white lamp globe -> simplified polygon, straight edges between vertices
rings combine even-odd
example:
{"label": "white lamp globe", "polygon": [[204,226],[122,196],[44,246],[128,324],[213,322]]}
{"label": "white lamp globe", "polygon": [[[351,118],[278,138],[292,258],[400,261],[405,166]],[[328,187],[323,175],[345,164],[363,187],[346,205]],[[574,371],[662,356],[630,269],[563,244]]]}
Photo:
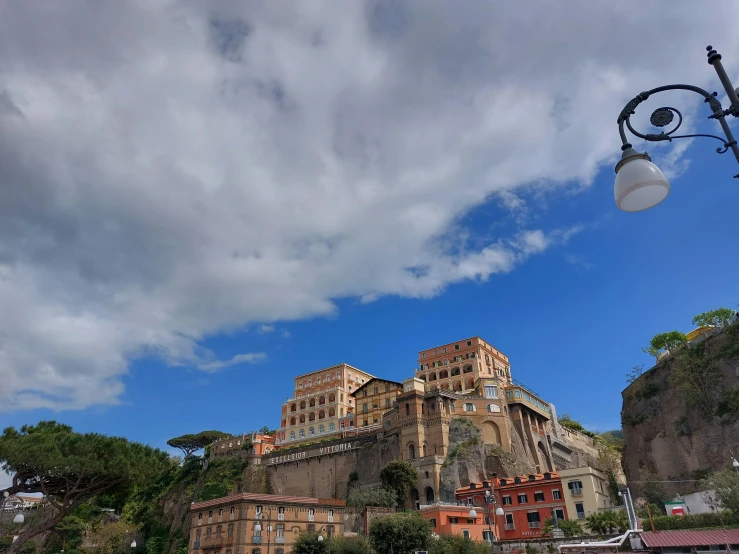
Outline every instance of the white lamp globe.
{"label": "white lamp globe", "polygon": [[739,461],[734,458],[732,458],[732,466],[735,468],[739,468]]}
{"label": "white lamp globe", "polygon": [[21,513],[17,513],[13,519],[13,523],[17,524],[21,524],[25,522],[24,521],[25,519],[23,514]]}
{"label": "white lamp globe", "polygon": [[476,518],[477,516],[477,514],[474,508],[470,509],[468,516],[471,518]]}
{"label": "white lamp globe", "polygon": [[503,516],[504,514],[504,510],[500,507],[499,506],[496,510],[495,514],[498,516]]}
{"label": "white lamp globe", "polygon": [[670,191],[670,184],[660,169],[650,161],[649,156],[645,154],[638,154],[632,150],[624,153],[624,158],[616,167],[617,173],[614,188],[614,195],[617,206],[622,210],[628,212],[638,212],[654,207],[665,199]]}
{"label": "white lamp globe", "polygon": [[130,545],[132,549],[133,548],[136,548],[137,544],[135,540],[133,540]]}
{"label": "white lamp globe", "polygon": [[322,542],[324,539],[322,535],[319,535],[317,539],[320,542]]}

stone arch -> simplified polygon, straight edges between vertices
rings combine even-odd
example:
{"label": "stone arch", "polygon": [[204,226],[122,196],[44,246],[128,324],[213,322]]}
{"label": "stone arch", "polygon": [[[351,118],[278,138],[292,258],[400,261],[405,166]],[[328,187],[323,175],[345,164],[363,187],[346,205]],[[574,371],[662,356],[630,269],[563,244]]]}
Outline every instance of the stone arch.
{"label": "stone arch", "polygon": [[305,414],[301,414],[299,417],[299,421],[301,424],[305,423],[306,419],[306,418]]}
{"label": "stone arch", "polygon": [[463,373],[469,373],[473,372],[473,368],[472,365],[465,365],[463,369]]}
{"label": "stone arch", "polygon": [[325,417],[325,410],[321,409],[318,413],[318,419],[324,419]]}
{"label": "stone arch", "polygon": [[456,391],[462,391],[462,382],[459,380],[455,380],[453,383],[453,390]]}
{"label": "stone arch", "polygon": [[460,368],[457,366],[456,366],[451,369],[451,376],[456,376],[460,375]]}
{"label": "stone arch", "polygon": [[335,393],[333,393],[333,392],[329,394],[328,399],[329,403],[331,403],[335,402],[336,398]]}
{"label": "stone arch", "polygon": [[467,381],[467,388],[471,390],[472,389],[474,389],[474,380],[475,379],[471,378]]}
{"label": "stone arch", "polygon": [[427,486],[425,490],[426,502],[426,504],[434,504],[435,502],[435,496],[433,488],[429,486]]}
{"label": "stone arch", "polygon": [[308,419],[310,422],[315,421],[316,417],[316,416],[315,412],[310,412]]}
{"label": "stone arch", "polygon": [[319,405],[324,405],[326,403],[326,399],[325,396],[321,395],[319,398]]}
{"label": "stone arch", "polygon": [[443,370],[439,372],[439,379],[445,379],[449,377],[449,373],[447,370]]}
{"label": "stone arch", "polygon": [[336,412],[335,409],[336,408],[330,407],[328,410],[328,416],[330,417],[334,417]]}
{"label": "stone arch", "polygon": [[429,382],[435,381],[437,380],[437,376],[435,372],[433,372],[429,374]]}
{"label": "stone arch", "polygon": [[425,382],[426,382],[426,375],[424,374],[420,374],[419,377],[419,379]]}
{"label": "stone arch", "polygon": [[297,405],[294,403],[292,403],[291,406],[291,412],[295,412],[297,409]]}
{"label": "stone arch", "polygon": [[300,402],[300,408],[301,410],[306,408],[306,403],[304,400]]}
{"label": "stone arch", "polygon": [[501,439],[501,433],[498,424],[493,421],[485,421],[482,426],[483,440],[484,444],[502,444]]}
{"label": "stone arch", "polygon": [[295,417],[291,417],[290,420],[290,425],[293,426],[296,424],[296,419]]}
{"label": "stone arch", "polygon": [[316,404],[315,399],[316,398],[310,398],[309,403],[309,407],[315,407]]}

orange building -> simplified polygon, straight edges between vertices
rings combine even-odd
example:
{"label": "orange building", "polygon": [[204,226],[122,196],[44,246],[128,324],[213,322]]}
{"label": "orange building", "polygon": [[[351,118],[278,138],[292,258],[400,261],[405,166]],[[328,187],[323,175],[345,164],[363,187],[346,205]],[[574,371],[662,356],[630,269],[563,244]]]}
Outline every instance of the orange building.
{"label": "orange building", "polygon": [[[420,514],[431,523],[434,533],[439,535],[448,534],[460,535],[479,542],[484,541],[490,543],[490,530],[483,512],[476,508],[476,517],[470,518],[471,507],[466,505],[457,506],[437,504],[423,507],[419,510]],[[497,533],[493,525],[492,530],[494,536]]]}
{"label": "orange building", "polygon": [[485,490],[492,489],[498,500],[498,505],[503,509],[504,515],[495,518],[500,530],[499,538],[503,540],[535,538],[541,537],[545,521],[554,515],[559,519],[567,519],[567,509],[559,472],[547,472],[542,474],[533,474],[508,478],[494,478],[489,481],[472,483],[467,487],[456,489],[456,499],[469,505],[481,506]]}
{"label": "orange building", "polygon": [[275,444],[275,435],[269,435],[252,432],[253,433],[239,435],[218,440],[212,443],[209,447],[209,455],[212,459],[226,456],[231,457],[246,457],[255,456],[260,457],[264,455],[269,454],[279,449]]}

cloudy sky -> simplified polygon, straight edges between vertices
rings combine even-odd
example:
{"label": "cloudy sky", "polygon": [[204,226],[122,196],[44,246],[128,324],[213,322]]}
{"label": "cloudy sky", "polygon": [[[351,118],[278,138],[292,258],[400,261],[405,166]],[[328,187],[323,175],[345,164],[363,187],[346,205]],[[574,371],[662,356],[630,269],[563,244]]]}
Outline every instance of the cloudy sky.
{"label": "cloudy sky", "polygon": [[[706,7],[694,0],[659,2],[323,1],[280,2],[160,0],[0,0],[0,376],[0,423],[18,425],[52,417],[85,429],[119,433],[159,445],[170,435],[216,426],[238,432],[276,424],[293,375],[344,361],[397,380],[412,375],[418,349],[479,334],[511,356],[514,376],[595,428],[617,425],[623,376],[633,365],[650,362],[639,351],[655,332],[677,328],[687,331],[696,311],[737,303],[736,213],[739,199],[735,160],[717,155],[711,139],[648,148],[673,181],[673,195],[656,210],[635,215],[616,212],[612,197],[613,165],[620,151],[615,118],[625,103],[641,90],[677,81],[716,89],[720,85],[704,54],[709,42],[724,53],[726,67],[739,85],[739,4],[729,0]],[[699,98],[686,93],[655,98],[641,107],[633,120],[647,130],[650,111],[666,103],[684,109],[687,129],[717,132]]]}

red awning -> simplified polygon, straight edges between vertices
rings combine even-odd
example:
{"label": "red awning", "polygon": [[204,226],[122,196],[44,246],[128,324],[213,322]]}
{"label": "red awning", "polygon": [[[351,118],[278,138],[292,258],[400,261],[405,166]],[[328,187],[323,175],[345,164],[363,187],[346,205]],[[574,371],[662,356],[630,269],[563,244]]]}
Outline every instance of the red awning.
{"label": "red awning", "polygon": [[641,537],[645,545],[650,548],[675,547],[686,547],[706,545],[716,545],[739,544],[739,529],[720,530],[677,530],[646,532],[641,532]]}

